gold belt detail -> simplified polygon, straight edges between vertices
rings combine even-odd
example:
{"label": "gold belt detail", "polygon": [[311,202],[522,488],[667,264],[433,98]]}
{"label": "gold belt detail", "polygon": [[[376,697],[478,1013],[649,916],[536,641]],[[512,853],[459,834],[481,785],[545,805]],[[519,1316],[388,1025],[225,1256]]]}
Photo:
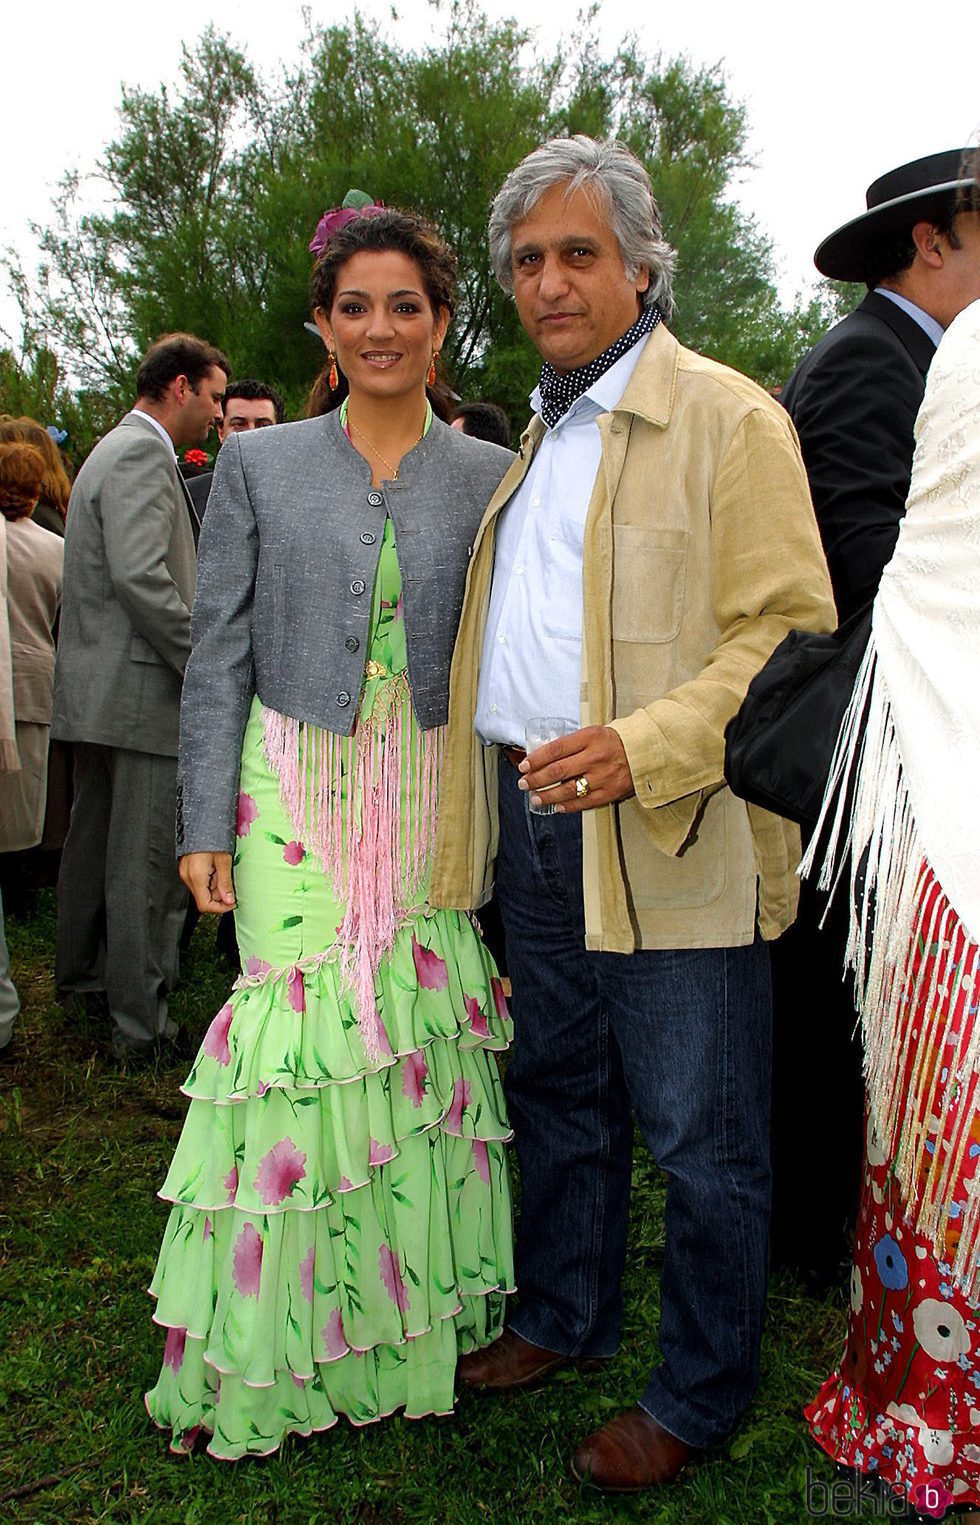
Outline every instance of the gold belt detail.
{"label": "gold belt detail", "polygon": [[389,672],[387,668],[384,664],[373,659],[369,659],[366,664],[365,669],[365,674],[368,679],[378,678],[388,676]]}

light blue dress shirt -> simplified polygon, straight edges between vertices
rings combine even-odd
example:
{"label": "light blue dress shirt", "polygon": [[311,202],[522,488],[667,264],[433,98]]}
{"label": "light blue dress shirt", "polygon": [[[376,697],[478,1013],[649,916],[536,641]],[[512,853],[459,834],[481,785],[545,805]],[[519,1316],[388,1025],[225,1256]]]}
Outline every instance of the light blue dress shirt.
{"label": "light blue dress shirt", "polygon": [[[645,335],[581,396],[553,428],[546,430],[522,484],[498,518],[492,587],[482,657],[475,722],[476,733],[486,742],[523,745],[527,719],[552,715],[580,723],[582,612],[582,550],[586,518],[601,457],[601,439],[596,420],[620,401],[647,339]],[[540,396],[536,388],[529,401],[537,412]]]}
{"label": "light blue dress shirt", "polygon": [[938,348],[944,333],[944,328],[936,319],[908,299],[893,290],[877,286],[875,292],[891,301],[916,322]]}

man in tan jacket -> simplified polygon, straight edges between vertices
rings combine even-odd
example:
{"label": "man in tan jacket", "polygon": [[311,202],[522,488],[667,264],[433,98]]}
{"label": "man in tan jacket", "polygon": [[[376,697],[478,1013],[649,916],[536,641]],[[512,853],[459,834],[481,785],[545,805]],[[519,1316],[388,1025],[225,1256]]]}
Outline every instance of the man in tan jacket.
{"label": "man in tan jacket", "polygon": [[[668,1181],[661,1295],[661,1356],[639,1403],[578,1446],[572,1471],[610,1489],[633,1490],[671,1481],[698,1452],[726,1437],[754,1392],[765,1298],[769,1193],[770,990],[766,943],[794,918],[799,841],[796,829],[737,800],[723,784],[723,733],[754,675],[789,628],[833,629],[835,611],[795,435],[783,411],[746,378],[681,347],[667,329],[673,262],[645,170],[623,146],[578,137],[545,143],[511,173],[494,203],[489,233],[495,269],[545,363],[519,458],[491,502],[475,543],[454,662],[432,902],[460,908],[483,904],[496,874],[514,993],[515,1045],[506,1083],[522,1179],[517,1311],[498,1343],[461,1361],[461,1382],[490,1392],[528,1385],[558,1366],[611,1358],[619,1342],[634,1119]],[[525,725],[537,716],[565,717],[573,732],[524,756]]]}

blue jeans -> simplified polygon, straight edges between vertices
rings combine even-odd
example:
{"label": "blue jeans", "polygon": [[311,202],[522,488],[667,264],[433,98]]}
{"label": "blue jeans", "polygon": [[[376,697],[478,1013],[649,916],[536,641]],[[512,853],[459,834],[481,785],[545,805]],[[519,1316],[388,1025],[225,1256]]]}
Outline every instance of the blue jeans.
{"label": "blue jeans", "polygon": [[527,1341],[570,1356],[609,1357],[619,1347],[629,1206],[634,1122],[667,1180],[660,1328],[661,1363],[655,1367],[639,1403],[669,1431],[694,1447],[712,1445],[727,1436],[756,1389],[766,1290],[770,1191],[769,1143],[771,1016],[768,950],[759,940],[747,947],[596,953],[585,950],[580,817],[531,815],[512,764],[500,758],[498,891],[513,989],[515,1040],[505,1084],[521,1175],[522,1204],[517,1247],[518,1307],[510,1326]]}

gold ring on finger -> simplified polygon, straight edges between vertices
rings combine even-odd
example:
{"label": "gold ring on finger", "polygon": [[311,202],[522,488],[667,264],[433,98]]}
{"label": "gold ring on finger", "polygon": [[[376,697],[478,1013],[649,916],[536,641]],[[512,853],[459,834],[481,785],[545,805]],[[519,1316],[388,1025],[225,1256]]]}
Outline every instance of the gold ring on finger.
{"label": "gold ring on finger", "polygon": [[575,793],[577,798],[583,799],[590,793],[590,785],[587,776],[581,775],[575,781]]}

